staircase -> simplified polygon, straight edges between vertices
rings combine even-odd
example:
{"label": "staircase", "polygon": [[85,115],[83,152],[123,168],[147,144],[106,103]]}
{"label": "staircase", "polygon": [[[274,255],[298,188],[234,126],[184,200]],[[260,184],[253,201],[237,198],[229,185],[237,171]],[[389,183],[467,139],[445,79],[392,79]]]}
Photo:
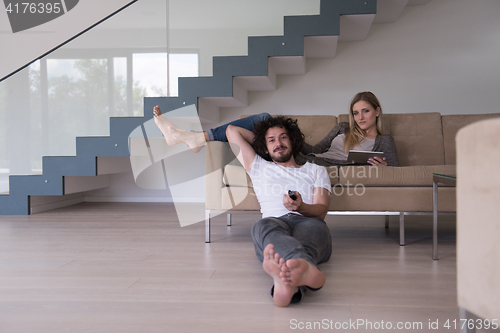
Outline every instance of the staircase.
{"label": "staircase", "polygon": [[142,124],[152,119],[152,108],[158,104],[164,113],[190,105],[196,105],[201,122],[212,123],[219,123],[219,112],[221,107],[244,107],[248,105],[248,91],[276,90],[276,75],[290,75],[305,74],[305,63],[307,58],[335,58],[337,42],[346,41],[365,40],[372,23],[390,23],[396,20],[406,5],[422,5],[431,0],[321,0],[320,15],[284,17],[284,36],[248,37],[248,56],[213,57],[213,76],[207,77],[179,78],[179,97],[164,97],[144,98],[144,117],[111,117],[110,122],[110,137],[80,137],[76,139],[76,156],[47,156],[43,158],[43,175],[10,176],[10,190],[8,195],[0,195],[0,215],[25,215],[31,213],[30,197],[39,196],[63,196],[80,191],[90,190],[107,181],[106,175],[113,172],[122,171],[114,168],[130,168],[129,158],[129,134],[138,127],[144,129]]}

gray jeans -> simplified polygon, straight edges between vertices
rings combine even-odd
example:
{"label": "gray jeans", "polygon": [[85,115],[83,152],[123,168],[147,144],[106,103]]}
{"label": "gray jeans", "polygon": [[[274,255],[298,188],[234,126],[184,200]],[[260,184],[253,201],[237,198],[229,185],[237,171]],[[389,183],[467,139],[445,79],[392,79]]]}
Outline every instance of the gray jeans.
{"label": "gray jeans", "polygon": [[251,231],[257,258],[263,262],[263,250],[269,244],[273,244],[275,253],[277,253],[286,260],[291,259],[303,259],[316,266],[329,260],[332,252],[332,241],[330,231],[326,223],[322,219],[315,217],[307,217],[292,213],[290,213],[277,218],[271,217],[261,219],[254,224]]}

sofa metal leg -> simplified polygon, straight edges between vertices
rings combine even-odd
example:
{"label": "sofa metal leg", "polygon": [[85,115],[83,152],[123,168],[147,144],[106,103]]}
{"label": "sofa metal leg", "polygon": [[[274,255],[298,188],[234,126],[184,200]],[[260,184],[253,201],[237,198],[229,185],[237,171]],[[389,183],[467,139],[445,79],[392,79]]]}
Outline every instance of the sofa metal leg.
{"label": "sofa metal leg", "polygon": [[385,228],[389,228],[389,215],[386,215],[385,218]]}
{"label": "sofa metal leg", "polygon": [[399,217],[400,223],[400,246],[404,246],[405,244],[404,224],[404,212],[400,212],[400,219]]}
{"label": "sofa metal leg", "polygon": [[231,214],[229,212],[227,215],[227,226],[231,226],[232,224],[231,218]]}
{"label": "sofa metal leg", "polygon": [[205,213],[205,241],[206,243],[210,243],[210,210],[206,210]]}

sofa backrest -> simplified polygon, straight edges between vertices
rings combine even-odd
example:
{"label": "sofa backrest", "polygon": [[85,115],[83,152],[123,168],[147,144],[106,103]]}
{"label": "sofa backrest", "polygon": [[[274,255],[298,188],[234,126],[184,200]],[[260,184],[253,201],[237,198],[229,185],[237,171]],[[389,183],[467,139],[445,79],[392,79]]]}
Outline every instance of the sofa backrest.
{"label": "sofa backrest", "polygon": [[444,150],[441,117],[440,113],[414,113],[410,114],[383,114],[383,127],[384,133],[389,134],[394,138],[398,155],[398,159],[400,166],[424,165],[444,165]]}
{"label": "sofa backrest", "polygon": [[442,121],[444,142],[445,160],[445,164],[450,165],[456,165],[456,147],[455,138],[458,130],[465,126],[475,122],[487,119],[496,117],[500,117],[500,113],[494,113],[490,114],[484,114],[462,115],[442,115]]}
{"label": "sofa backrest", "polygon": [[[444,165],[444,155],[443,138],[441,122],[441,115],[438,113],[412,113],[410,114],[383,114],[383,132],[390,135],[394,138],[397,151],[399,166],[430,165]],[[348,114],[343,114],[338,116],[339,122],[348,122]]]}
{"label": "sofa backrest", "polygon": [[[394,138],[400,166],[433,165],[456,165],[455,135],[459,129],[474,122],[495,117],[500,117],[500,113],[463,115],[440,115],[439,112],[429,113],[387,114],[383,114],[383,128],[384,134],[389,134]],[[313,145],[322,140],[337,123],[350,121],[347,114],[341,114],[337,117],[326,115],[294,115],[290,117],[298,120],[298,124],[306,137],[306,142]]]}
{"label": "sofa backrest", "polygon": [[290,115],[289,118],[296,119],[299,127],[305,136],[305,141],[310,144],[313,145],[317,143],[325,137],[337,124],[337,117],[330,115]]}

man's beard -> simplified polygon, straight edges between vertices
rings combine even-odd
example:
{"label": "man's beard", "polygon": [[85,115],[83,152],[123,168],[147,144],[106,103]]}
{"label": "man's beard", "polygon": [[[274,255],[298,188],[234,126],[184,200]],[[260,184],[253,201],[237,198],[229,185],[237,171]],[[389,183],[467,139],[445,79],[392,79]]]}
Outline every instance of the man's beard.
{"label": "man's beard", "polygon": [[292,152],[291,150],[287,150],[286,152],[285,150],[285,154],[278,153],[274,153],[270,154],[271,159],[275,162],[282,163],[288,162],[291,158],[292,156]]}

